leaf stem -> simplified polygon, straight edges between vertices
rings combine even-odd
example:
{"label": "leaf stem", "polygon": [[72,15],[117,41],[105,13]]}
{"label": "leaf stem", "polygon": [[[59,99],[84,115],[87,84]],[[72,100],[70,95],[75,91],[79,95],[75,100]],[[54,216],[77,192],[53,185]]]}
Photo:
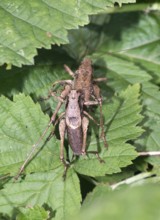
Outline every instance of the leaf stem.
{"label": "leaf stem", "polygon": [[160,10],[160,4],[158,3],[152,3],[154,4],[148,3],[143,3],[139,4],[125,5],[123,5],[122,9],[121,7],[107,8],[106,7],[106,12],[111,14],[113,13],[117,13],[132,12],[137,11],[135,12],[140,11],[145,11],[146,13],[151,11]]}
{"label": "leaf stem", "polygon": [[153,174],[149,172],[144,172],[146,173],[142,173],[137,175],[124,180],[115,184],[111,185],[112,190],[113,190],[120,186],[121,185],[127,184],[127,185],[135,183],[144,179],[147,178],[151,177]]}
{"label": "leaf stem", "polygon": [[160,156],[160,151],[152,151],[150,152],[138,152],[138,156]]}

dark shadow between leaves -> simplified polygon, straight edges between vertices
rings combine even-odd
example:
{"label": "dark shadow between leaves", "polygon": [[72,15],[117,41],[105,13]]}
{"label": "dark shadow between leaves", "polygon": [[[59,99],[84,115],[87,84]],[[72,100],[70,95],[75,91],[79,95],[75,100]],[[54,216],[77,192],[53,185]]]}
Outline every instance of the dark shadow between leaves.
{"label": "dark shadow between leaves", "polygon": [[1,213],[0,214],[0,220],[15,220],[13,218],[9,217],[9,215]]}
{"label": "dark shadow between leaves", "polygon": [[7,204],[8,204],[12,207],[12,211],[11,218],[8,214],[0,213],[0,219],[5,220],[16,220],[16,216],[20,213],[21,213],[20,209],[14,206],[16,205],[7,197],[7,194],[4,194],[1,190],[1,196],[3,196],[7,202]]}
{"label": "dark shadow between leaves", "polygon": [[[24,93],[27,95],[31,95],[31,90],[29,92],[25,86],[26,82],[29,83],[29,79],[30,79],[34,71],[39,68],[39,71],[43,71],[45,75],[46,71],[46,68],[48,68],[47,71],[52,71],[53,73],[53,69],[57,66],[62,67],[63,70],[63,67],[64,63],[72,59],[67,55],[67,53],[60,47],[54,46],[53,45],[52,50],[46,50],[44,49],[38,50],[38,55],[35,59],[35,65],[31,66],[23,66],[20,68],[14,66],[9,70],[6,69],[5,65],[1,67],[0,72],[0,94],[2,94],[8,97],[8,98],[12,98],[13,94],[20,93]],[[32,87],[32,89],[36,90],[36,88]],[[32,95],[34,95],[34,91],[33,93]],[[64,60],[62,59],[65,58]]]}
{"label": "dark shadow between leaves", "polygon": [[46,219],[49,220],[53,220],[51,219],[55,218],[56,214],[57,211],[55,209],[54,211],[52,207],[51,207],[46,203],[45,203],[41,206],[47,211],[49,211],[49,218]]}
{"label": "dark shadow between leaves", "polygon": [[11,174],[8,174],[0,176],[0,190],[4,188],[2,187],[12,179],[13,178],[9,175]]}
{"label": "dark shadow between leaves", "polygon": [[87,177],[89,176],[82,175],[77,173],[78,177],[80,181],[80,185],[82,196],[82,204],[85,198],[86,198],[87,194],[93,190],[95,186],[91,180],[93,178]]}

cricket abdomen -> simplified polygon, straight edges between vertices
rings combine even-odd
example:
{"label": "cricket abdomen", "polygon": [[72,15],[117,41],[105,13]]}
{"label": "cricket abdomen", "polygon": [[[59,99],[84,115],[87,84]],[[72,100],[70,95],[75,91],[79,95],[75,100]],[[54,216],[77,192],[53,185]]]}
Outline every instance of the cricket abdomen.
{"label": "cricket abdomen", "polygon": [[81,155],[82,153],[82,147],[83,139],[81,126],[74,129],[69,127],[67,127],[67,132],[70,146],[72,150],[75,155]]}

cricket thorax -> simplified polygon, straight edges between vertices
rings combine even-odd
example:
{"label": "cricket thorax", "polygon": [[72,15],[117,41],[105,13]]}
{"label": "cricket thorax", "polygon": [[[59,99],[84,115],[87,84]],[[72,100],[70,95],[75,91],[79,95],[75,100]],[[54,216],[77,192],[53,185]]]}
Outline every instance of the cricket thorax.
{"label": "cricket thorax", "polygon": [[80,125],[81,127],[81,112],[79,104],[79,93],[75,90],[71,90],[71,92],[70,92],[67,106],[66,111],[66,122],[67,126],[69,126],[73,129],[75,129],[79,127]]}
{"label": "cricket thorax", "polygon": [[75,73],[75,76],[74,85],[77,90],[81,91],[84,96],[84,100],[86,101],[90,99],[92,90],[93,90],[92,87],[92,82],[93,72],[91,64],[91,60],[89,59],[84,59],[84,60],[81,64],[79,68]]}

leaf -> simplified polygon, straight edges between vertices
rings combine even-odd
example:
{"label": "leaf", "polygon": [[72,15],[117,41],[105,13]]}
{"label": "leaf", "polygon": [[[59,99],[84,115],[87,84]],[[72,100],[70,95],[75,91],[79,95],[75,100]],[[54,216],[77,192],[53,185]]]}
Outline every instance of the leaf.
{"label": "leaf", "polygon": [[[19,0],[14,1],[8,0],[0,3],[0,9],[1,21],[0,27],[1,31],[0,52],[2,55],[0,61],[0,65],[5,64],[3,63],[12,64],[18,66],[25,64],[29,65],[34,63],[33,58],[37,53],[36,48],[41,48],[43,47],[49,49],[51,48],[51,44],[55,44],[59,45],[61,44],[68,43],[67,34],[67,30],[72,29],[78,28],[79,24],[81,27],[89,22],[88,15],[97,13],[105,11],[105,7],[113,7],[115,1],[113,0],[109,1],[101,0],[97,2],[91,0],[79,1],[74,0],[62,1],[51,1],[47,0],[43,1],[35,1],[23,2],[23,3]],[[124,1],[118,0],[119,4],[129,2],[135,2],[135,0],[122,0]]]}
{"label": "leaf", "polygon": [[[139,81],[142,85],[142,97],[144,109],[144,113],[145,118],[143,121],[143,125],[147,130],[140,139],[136,141],[138,147],[138,151],[152,151],[156,150],[159,151],[160,149],[158,130],[160,129],[160,118],[159,114],[160,104],[160,94],[158,85],[160,78],[159,79],[160,74],[159,70],[160,65],[159,60],[159,22],[160,24],[159,15],[159,11],[146,14],[140,14],[137,22],[134,25],[133,21],[123,30],[118,28],[121,26],[125,27],[127,24],[126,18],[123,14],[121,15],[115,15],[113,19],[108,26],[113,36],[109,40],[107,36],[105,41],[92,57],[101,68],[107,69],[108,85],[114,91],[120,91],[125,88],[130,84],[139,83]],[[154,165],[160,162],[159,158],[151,158],[151,157],[146,160]],[[113,32],[112,27],[116,21],[116,28]],[[133,15],[130,13],[126,16],[131,19]],[[118,35],[121,38],[117,38]]]}
{"label": "leaf", "polygon": [[[156,114],[151,111],[147,111],[149,112],[146,112],[146,117],[147,115],[148,119],[143,125],[149,129],[144,133],[144,136],[136,141],[136,144],[142,147],[138,150],[141,151],[160,151],[160,140],[159,136],[160,124],[160,118],[159,114]],[[150,163],[151,164],[155,166],[159,166],[160,164],[160,160],[159,156],[155,157],[145,157],[145,161]],[[152,100],[153,102],[153,109],[156,110],[156,106],[154,102],[154,100]],[[155,98],[157,95],[157,93],[155,93]],[[157,106],[158,108],[158,105]]]}
{"label": "leaf", "polygon": [[99,186],[94,189],[93,193],[88,196],[86,200],[83,204],[81,214],[75,219],[84,219],[93,220],[104,219],[125,220],[123,219],[139,220],[143,219],[150,220],[159,218],[160,212],[158,206],[158,202],[160,198],[159,191],[159,184],[147,184],[142,186],[132,187],[128,187],[117,190],[113,192],[109,192],[106,186]]}
{"label": "leaf", "polygon": [[[56,51],[58,52],[52,51],[48,52],[44,51],[39,56],[35,66],[28,66],[20,68],[15,67],[10,70],[5,70],[5,68],[0,68],[0,93],[8,97],[12,97],[14,94],[21,93],[32,96],[32,97],[35,102],[39,102],[43,111],[48,113],[50,110],[50,115],[54,111],[58,101],[58,99],[51,97],[50,99],[42,101],[42,97],[46,98],[51,90],[56,91],[57,92],[56,96],[59,96],[61,91],[64,88],[61,86],[57,86],[53,87],[52,85],[55,81],[67,79],[71,79],[68,73],[64,70],[64,64],[70,65],[71,59],[64,53],[60,50]],[[62,112],[64,109],[62,107]]]}
{"label": "leaf", "polygon": [[123,170],[119,173],[108,175],[97,177],[95,178],[98,183],[110,184],[110,185],[118,182],[128,178],[134,175],[137,170],[133,165],[129,166],[128,166],[122,169]]}
{"label": "leaf", "polygon": [[48,210],[50,210],[52,215],[54,214],[55,218],[53,219],[63,220],[71,218],[71,216],[76,214],[79,211],[81,198],[80,193],[79,181],[77,176],[72,169],[69,169],[67,175],[67,180],[63,182],[62,176],[63,170],[63,166],[57,168],[53,171],[51,171],[29,175],[26,176],[25,181],[12,183],[12,182],[6,184],[4,189],[0,190],[0,208],[1,212],[6,213],[11,216],[13,209],[24,206],[27,207],[31,207],[37,205],[41,206],[42,204]]}
{"label": "leaf", "polygon": [[45,220],[49,219],[49,212],[46,212],[44,208],[43,207],[35,206],[33,207],[25,208],[21,208],[21,212],[17,217],[16,219],[19,220],[29,220],[27,219],[34,220],[36,219],[39,220],[37,219],[41,220]]}
{"label": "leaf", "polygon": [[[118,41],[114,36],[110,42],[104,43],[101,48],[104,52],[104,49],[110,52],[112,52],[116,54],[120,54],[125,55],[126,58],[132,59],[132,62],[137,62],[141,68],[148,72],[150,74],[151,74],[154,79],[158,78],[158,82],[160,79],[159,74],[160,74],[159,70],[160,65],[159,58],[160,54],[159,52],[160,32],[159,28],[160,20],[159,11],[145,15],[147,14],[141,14],[138,22],[136,25],[132,25],[128,30],[122,32],[121,37],[122,41]],[[117,21],[118,23],[118,18]],[[121,22],[120,20],[119,23]]]}
{"label": "leaf", "polygon": [[[85,175],[94,176],[102,176],[106,174],[111,174],[116,173],[121,171],[121,168],[126,166],[132,163],[131,161],[136,158],[137,154],[134,148],[131,144],[125,142],[135,139],[144,131],[137,125],[142,119],[142,116],[140,115],[141,107],[139,104],[139,90],[140,88],[138,84],[133,85],[135,86],[129,86],[128,89],[120,94],[119,97],[121,99],[120,103],[113,99],[111,103],[104,106],[104,111],[105,119],[110,119],[110,122],[108,124],[107,134],[108,150],[104,150],[103,143],[101,140],[98,144],[102,145],[101,146],[100,156],[106,163],[100,163],[95,156],[88,155],[89,159],[87,160],[81,158],[75,165],[75,170],[80,173]],[[97,150],[97,141],[95,136],[91,137],[91,142],[87,150]]]}
{"label": "leaf", "polygon": [[[131,23],[129,28],[123,31],[119,30],[119,26],[124,26],[125,28],[126,22],[126,18],[122,15],[116,15],[117,19],[110,22],[109,27],[114,25],[112,23],[116,22],[117,24],[115,32],[112,31],[112,37],[109,41],[106,35],[106,39],[99,49],[99,52],[104,55],[107,54],[107,56],[111,55],[111,57],[117,57],[117,62],[119,58],[125,60],[132,65],[136,65],[139,69],[137,73],[140,77],[139,71],[142,70],[149,74],[153,78],[152,81],[159,82],[160,78],[159,77],[160,62],[159,64],[159,35],[160,35],[159,30],[159,22],[160,24],[159,16],[159,12],[155,13],[151,13],[146,15],[141,14],[141,16],[139,16],[139,20],[137,24]],[[110,61],[107,61],[107,66],[111,67],[111,71],[114,71],[116,67],[112,68]],[[117,37],[117,34],[121,36],[120,41]],[[128,20],[132,15],[128,14]],[[117,74],[117,71],[114,73]],[[105,53],[108,52],[109,54]]]}
{"label": "leaf", "polygon": [[[32,147],[37,141],[42,134],[50,120],[48,116],[43,114],[38,104],[34,104],[30,97],[26,97],[22,94],[14,96],[13,102],[8,99],[4,97],[0,98],[0,174],[10,173],[15,175],[22,163],[26,158]],[[54,169],[62,165],[59,160],[59,144],[58,139],[52,138],[49,142],[45,143],[47,137],[52,129],[49,129],[47,136],[42,140],[38,149],[39,152],[26,169],[25,171],[28,172],[44,171],[45,170]],[[44,150],[40,149],[44,147]]]}
{"label": "leaf", "polygon": [[[52,138],[50,142],[45,143],[45,138],[42,142],[39,148],[44,147],[33,159],[25,169],[25,173],[35,172],[35,174],[29,175],[21,182],[5,184],[4,190],[1,190],[1,196],[2,200],[0,200],[1,212],[6,213],[11,215],[13,208],[20,207],[25,204],[27,206],[42,205],[46,203],[56,214],[56,219],[64,219],[78,211],[80,204],[80,192],[78,178],[74,171],[70,168],[67,174],[67,180],[63,182],[62,174],[63,176],[63,167],[59,159],[59,144],[57,139]],[[0,115],[0,125],[1,129],[0,136],[0,147],[1,151],[0,158],[0,173],[9,173],[14,175],[17,173],[20,166],[25,159],[32,146],[38,139],[49,122],[49,117],[43,114],[38,104],[34,104],[30,98],[21,94],[14,96],[13,102],[1,96]],[[44,170],[45,172],[37,173]],[[32,190],[29,193],[28,189]]]}

